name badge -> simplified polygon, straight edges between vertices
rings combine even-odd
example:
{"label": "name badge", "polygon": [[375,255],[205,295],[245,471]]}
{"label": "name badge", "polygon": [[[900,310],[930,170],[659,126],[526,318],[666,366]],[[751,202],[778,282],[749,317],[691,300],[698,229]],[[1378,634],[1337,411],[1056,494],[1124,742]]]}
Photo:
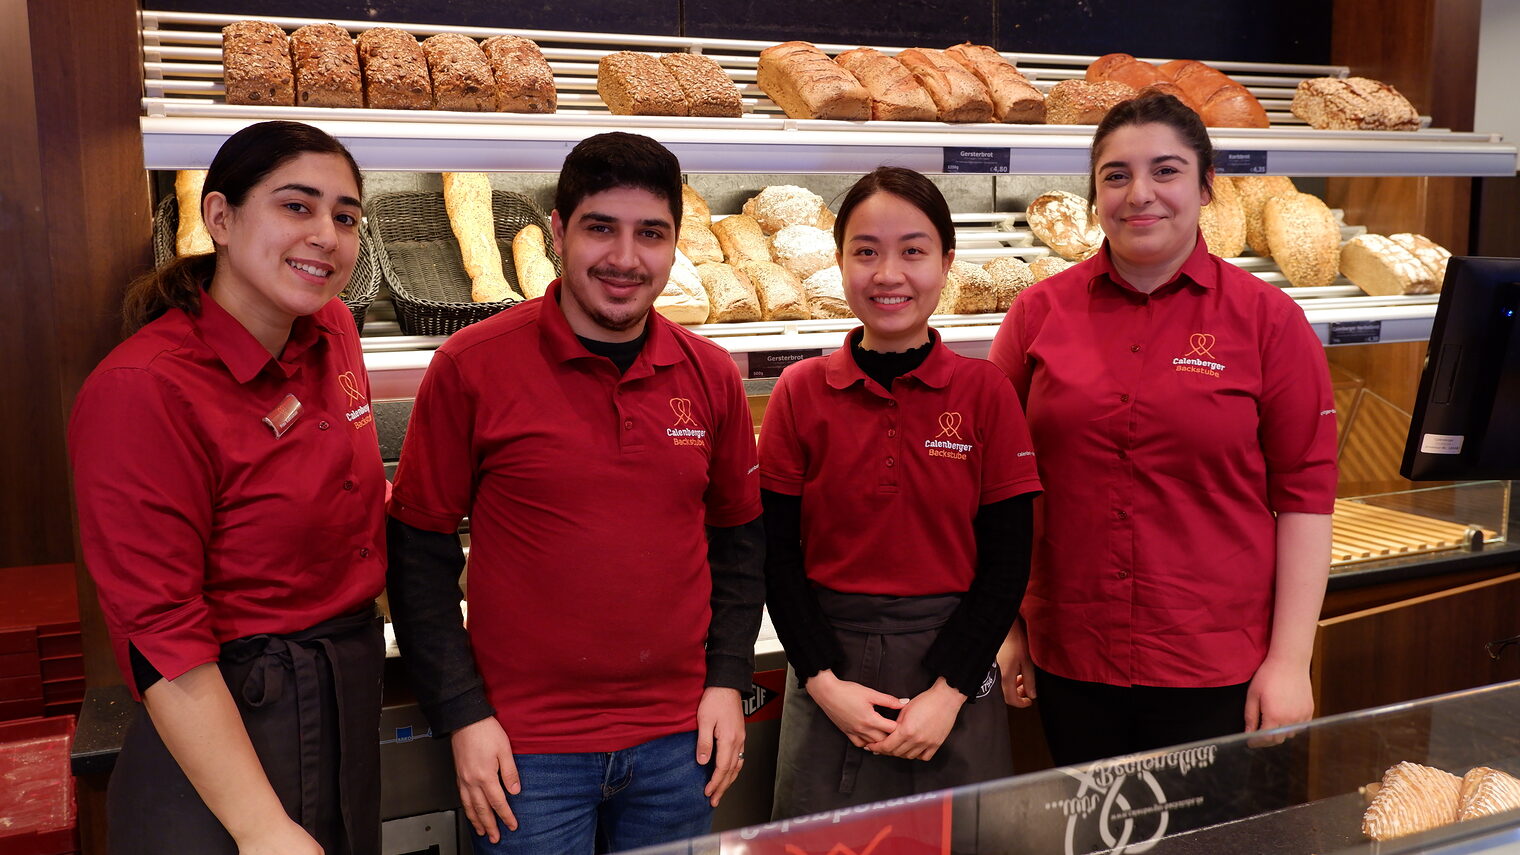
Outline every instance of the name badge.
{"label": "name badge", "polygon": [[262,419],[263,423],[270,427],[276,438],[282,437],[299,418],[303,411],[303,404],[292,394],[288,394],[281,402]]}

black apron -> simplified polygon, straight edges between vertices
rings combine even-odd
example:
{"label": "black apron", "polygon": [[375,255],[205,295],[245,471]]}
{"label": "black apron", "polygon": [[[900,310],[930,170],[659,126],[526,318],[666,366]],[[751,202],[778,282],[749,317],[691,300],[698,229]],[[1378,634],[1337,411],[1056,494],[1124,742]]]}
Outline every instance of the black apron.
{"label": "black apron", "polygon": [[[783,819],[1010,776],[1013,772],[1007,714],[995,662],[974,701],[963,704],[951,731],[931,762],[873,754],[852,744],[789,673],[782,717],[773,818]],[[961,594],[905,597],[841,593],[817,587],[813,588],[843,650],[847,664],[836,676],[900,698],[911,698],[929,688],[938,677],[923,665],[923,658],[960,601]]]}
{"label": "black apron", "polygon": [[[234,640],[222,646],[219,666],[268,779],[288,814],[320,843],[327,855],[371,855],[380,851],[378,733],[384,654],[382,620],[371,607],[286,636],[260,635]],[[110,855],[157,855],[179,852],[201,855],[237,855],[236,842],[209,810],[164,745],[144,707],[139,706],[110,780],[107,802]]]}

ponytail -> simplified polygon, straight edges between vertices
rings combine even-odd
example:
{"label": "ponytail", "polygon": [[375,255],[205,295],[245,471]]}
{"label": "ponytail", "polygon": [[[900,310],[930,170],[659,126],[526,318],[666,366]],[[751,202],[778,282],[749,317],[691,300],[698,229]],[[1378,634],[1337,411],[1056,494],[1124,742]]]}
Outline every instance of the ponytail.
{"label": "ponytail", "polygon": [[125,335],[130,335],[171,309],[177,308],[193,315],[199,315],[201,292],[214,274],[217,256],[213,252],[176,258],[163,266],[138,277],[129,284],[123,302],[123,327]]}

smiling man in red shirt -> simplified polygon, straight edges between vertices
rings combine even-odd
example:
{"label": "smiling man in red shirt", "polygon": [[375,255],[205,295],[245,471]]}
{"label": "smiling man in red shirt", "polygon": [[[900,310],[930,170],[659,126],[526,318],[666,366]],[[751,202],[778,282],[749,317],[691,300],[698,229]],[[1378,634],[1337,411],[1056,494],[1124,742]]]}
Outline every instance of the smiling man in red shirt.
{"label": "smiling man in red shirt", "polygon": [[[611,132],[586,139],[566,157],[551,223],[565,273],[544,296],[458,332],[439,349],[418,392],[390,504],[393,564],[388,580],[397,633],[420,700],[435,734],[451,733],[461,798],[477,834],[476,852],[591,852],[597,840],[616,851],[707,833],[714,806],[740,769],[744,734],[740,692],[748,692],[763,597],[763,542],[752,425],[740,378],[727,352],[650,311],[673,266],[681,199],[679,165],[672,154],[646,137]],[[471,517],[470,631],[460,626],[458,579],[464,564],[455,531],[463,516]]]}

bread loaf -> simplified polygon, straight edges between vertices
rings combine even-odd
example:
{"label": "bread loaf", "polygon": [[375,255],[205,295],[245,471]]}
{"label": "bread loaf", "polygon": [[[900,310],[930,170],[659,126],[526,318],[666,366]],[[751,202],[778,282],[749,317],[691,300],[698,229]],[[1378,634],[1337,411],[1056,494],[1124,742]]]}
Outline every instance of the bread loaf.
{"label": "bread loaf", "polygon": [[1084,79],[1090,82],[1099,82],[1107,79],[1106,75],[1108,70],[1116,65],[1135,59],[1131,54],[1115,52],[1103,55],[1094,60],[1085,71]]}
{"label": "bread loaf", "polygon": [[512,251],[514,266],[521,294],[529,299],[543,296],[558,275],[548,255],[545,235],[539,226],[530,224],[523,227],[513,238]]}
{"label": "bread loaf", "polygon": [[1227,75],[1204,63],[1194,60],[1183,59],[1170,61],[1161,65],[1159,69],[1164,78],[1169,80],[1182,89],[1190,105],[1201,112],[1203,104],[1222,86],[1233,83]]}
{"label": "bread loaf", "polygon": [[[786,226],[803,225],[825,228],[832,227],[832,218],[822,197],[805,188],[794,185],[773,185],[765,188],[758,194],[745,202],[742,208],[743,213],[752,216],[766,234],[773,234]],[[825,215],[828,215],[829,225],[824,224]]]}
{"label": "bread loaf", "polygon": [[1362,832],[1372,840],[1386,840],[1438,827],[1455,821],[1462,779],[1441,770],[1409,762],[1402,762],[1385,771],[1379,790],[1363,815]]}
{"label": "bread loaf", "polygon": [[685,96],[679,84],[663,64],[652,55],[633,51],[618,51],[602,57],[598,66],[597,86],[599,94],[614,115],[648,115],[681,116],[688,115]]}
{"label": "bread loaf", "polygon": [[1422,235],[1406,233],[1388,235],[1389,239],[1413,253],[1427,268],[1431,273],[1436,286],[1435,290],[1439,291],[1444,281],[1448,262],[1452,255],[1448,250]]}
{"label": "bread loaf", "polygon": [[432,84],[435,109],[452,111],[493,112],[497,110],[496,85],[489,63],[479,44],[469,37],[452,33],[433,35],[422,42]]}
{"label": "bread loaf", "polygon": [[653,303],[653,309],[668,319],[681,324],[701,324],[707,322],[711,306],[709,298],[696,267],[677,249],[667,283]]}
{"label": "bread loaf", "polygon": [[871,119],[898,121],[933,121],[939,116],[934,101],[912,73],[898,60],[871,48],[857,48],[840,54],[834,59],[838,64],[852,73],[867,90],[871,100]]}
{"label": "bread loaf", "polygon": [[176,173],[175,189],[177,209],[176,255],[183,256],[212,252],[216,249],[202,218],[202,194],[206,170],[181,170]]}
{"label": "bread loaf", "polygon": [[1032,202],[1026,212],[1027,222],[1034,235],[1062,257],[1079,261],[1090,257],[1100,249],[1104,238],[1101,226],[1093,215],[1087,201],[1081,197],[1065,191],[1052,191],[1041,195]]}
{"label": "bread loaf", "polygon": [[1196,112],[1196,108],[1192,105],[1180,87],[1169,81],[1163,80],[1148,85],[1139,90],[1137,97],[1155,94],[1171,95]]}
{"label": "bread loaf", "polygon": [[281,28],[269,22],[251,20],[235,22],[222,29],[223,77],[226,103],[236,105],[293,106],[295,83],[289,40]]}
{"label": "bread loaf", "polygon": [[[981,267],[964,261],[953,261],[947,275],[947,282],[953,283],[954,299],[950,312],[958,314],[982,314],[996,311],[998,303],[998,293],[993,277]],[[944,305],[943,291],[940,305]]]}
{"label": "bread loaf", "polygon": [[1231,176],[1216,175],[1213,182],[1211,203],[1200,209],[1199,225],[1210,253],[1223,258],[1231,258],[1241,255],[1245,249],[1247,225],[1242,203]]}
{"label": "bread loaf", "polygon": [[1277,195],[1298,192],[1291,180],[1284,176],[1232,176],[1233,183],[1240,199],[1246,222],[1246,241],[1251,250],[1259,256],[1271,256],[1265,233],[1263,215],[1267,200]]}
{"label": "bread loaf", "polygon": [[1054,85],[1046,97],[1046,121],[1050,124],[1097,124],[1115,106],[1137,96],[1136,90],[1123,84],[1110,81],[1103,81],[1094,83],[1083,80],[1063,80]]}
{"label": "bread loaf", "polygon": [[851,73],[836,63],[809,42],[791,41],[767,48],[759,54],[757,81],[762,91],[790,117],[864,121],[871,116],[871,100],[868,92]]}
{"label": "bread loaf", "polygon": [[945,122],[990,122],[993,118],[993,105],[987,89],[974,74],[947,56],[944,51],[924,48],[910,48],[899,53],[898,59],[914,76],[929,94],[936,105],[939,120]]}
{"label": "bread loaf", "polygon": [[1097,60],[1089,66],[1085,79],[1091,82],[1108,81],[1117,82],[1129,86],[1137,91],[1167,79],[1155,66],[1126,54],[1109,54]]}
{"label": "bread loaf", "polygon": [[1009,309],[1019,293],[1034,283],[1035,279],[1029,265],[1015,256],[1000,256],[985,263],[982,268],[992,277],[997,311],[1005,311]]}
{"label": "bread loaf", "polygon": [[1421,121],[1412,104],[1392,86],[1379,81],[1360,77],[1336,78],[1310,78],[1299,83],[1290,107],[1292,114],[1318,129],[1361,130],[1418,130]]}
{"label": "bread loaf", "polygon": [[816,272],[836,265],[836,250],[833,237],[830,233],[812,226],[797,225],[784,227],[771,237],[771,253],[774,260],[801,280],[805,280]]}
{"label": "bread loaf", "polygon": [[1340,230],[1331,211],[1319,198],[1309,194],[1295,193],[1274,196],[1266,202],[1263,212],[1263,224],[1271,255],[1294,287],[1326,286],[1334,283],[1340,258]]}
{"label": "bread loaf", "polygon": [[1036,259],[1028,264],[1036,283],[1049,278],[1073,266],[1075,263],[1055,256],[1046,256]]}
{"label": "bread loaf", "polygon": [[811,317],[816,319],[843,318],[853,317],[853,313],[848,305],[842,285],[842,273],[839,267],[835,266],[819,270],[804,279],[802,284]]}
{"label": "bread loaf", "polygon": [[755,287],[748,277],[728,264],[711,262],[696,265],[699,277],[709,296],[710,310],[707,323],[760,321],[763,317]]}
{"label": "bread loaf", "polygon": [[1179,60],[1164,64],[1159,71],[1169,77],[1185,94],[1184,100],[1197,111],[1208,127],[1244,127],[1265,128],[1269,126],[1269,120],[1264,109],[1254,95],[1227,75],[1203,63],[1192,60]]}
{"label": "bread loaf", "polygon": [[1434,293],[1440,286],[1433,271],[1409,250],[1384,236],[1365,233],[1352,239],[1342,247],[1339,264],[1341,273],[1366,293],[1376,296],[1387,296]]}
{"label": "bread loaf", "polygon": [[496,237],[492,205],[492,193],[488,177],[483,173],[460,173],[444,172],[442,176],[444,199],[452,231],[459,242],[464,268],[472,283],[471,294],[473,302],[495,302],[515,298],[505,275]]}
{"label": "bread loaf", "polygon": [[743,114],[740,95],[734,83],[718,63],[706,55],[687,53],[673,53],[660,57],[660,61],[676,81],[686,101],[687,115],[707,117],[739,117]]}
{"label": "bread loaf", "polygon": [[995,121],[1005,123],[1044,123],[1046,113],[1045,98],[1014,65],[991,47],[967,42],[947,49],[944,54],[974,74],[986,88],[992,101]]}
{"label": "bread loaf", "polygon": [[538,45],[529,39],[508,35],[487,38],[481,46],[490,66],[495,83],[497,110],[504,112],[527,113],[554,113],[557,105],[557,94],[552,71]]}
{"label": "bread loaf", "polygon": [[1459,790],[1459,798],[1456,817],[1458,821],[1470,820],[1503,812],[1520,809],[1520,780],[1504,772],[1487,767],[1477,767],[1470,770],[1463,778]]}
{"label": "bread loaf", "polygon": [[367,107],[381,109],[431,109],[433,105],[432,87],[426,57],[421,46],[411,34],[392,28],[378,28],[362,33],[358,39],[358,49],[363,75]]}
{"label": "bread loaf", "polygon": [[362,79],[356,47],[349,33],[335,24],[324,23],[304,26],[294,31],[289,38],[295,69],[295,106],[358,108],[363,106]]}
{"label": "bread loaf", "polygon": [[780,266],[768,261],[749,261],[736,265],[754,284],[761,308],[763,321],[800,320],[809,318],[810,314],[801,283],[797,278]]}
{"label": "bread loaf", "polygon": [[690,185],[682,184],[682,214],[677,246],[694,264],[699,265],[708,262],[721,262],[724,258],[721,246],[711,229],[711,218],[707,204]]}
{"label": "bread loaf", "polygon": [[764,233],[753,217],[744,214],[727,216],[715,222],[711,228],[720,245],[726,262],[737,267],[752,261],[771,262],[769,243]]}

